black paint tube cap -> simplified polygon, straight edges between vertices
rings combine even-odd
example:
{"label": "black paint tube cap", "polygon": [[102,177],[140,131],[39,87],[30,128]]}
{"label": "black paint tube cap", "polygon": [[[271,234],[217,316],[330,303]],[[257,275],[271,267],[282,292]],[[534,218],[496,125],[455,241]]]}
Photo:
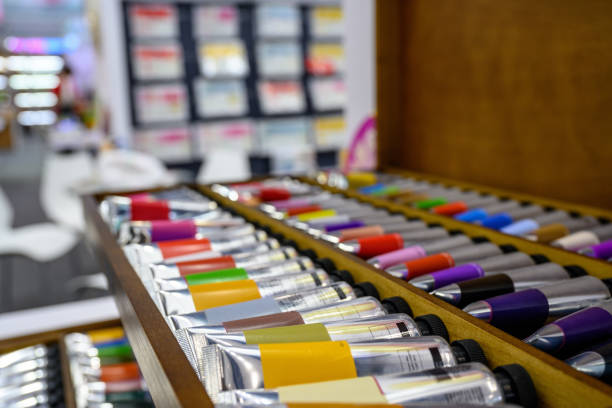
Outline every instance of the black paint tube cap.
{"label": "black paint tube cap", "polygon": [[315,261],[317,260],[317,256],[315,252],[311,249],[306,249],[308,250],[304,250],[300,251],[301,255],[305,256]]}
{"label": "black paint tube cap", "polygon": [[441,337],[448,341],[449,341],[449,335],[447,329],[445,325],[439,317],[433,314],[428,314],[426,315],[419,316],[414,319],[420,331],[423,336],[430,335],[436,335]]}
{"label": "black paint tube cap", "polygon": [[451,343],[451,347],[456,358],[458,363],[475,362],[481,363],[488,366],[488,361],[486,357],[484,352],[478,342],[474,340],[470,339],[464,339],[462,340],[458,340]]}
{"label": "black paint tube cap", "polygon": [[579,277],[587,275],[587,272],[581,267],[577,265],[567,265],[563,267],[568,273],[569,277],[572,278]]}
{"label": "black paint tube cap", "polygon": [[541,264],[550,262],[549,258],[544,255],[540,254],[533,254],[535,255],[530,255],[530,256],[534,261],[537,264]]}
{"label": "black paint tube cap", "polygon": [[521,365],[515,364],[510,364],[497,367],[493,371],[501,387],[505,397],[506,402],[520,405],[525,408],[537,408],[537,395],[535,387],[529,374]]}
{"label": "black paint tube cap", "polygon": [[517,252],[518,250],[514,245],[508,244],[502,244],[504,245],[499,245],[499,247],[502,251],[504,253],[508,253]]}
{"label": "black paint tube cap", "polygon": [[349,285],[353,286],[355,283],[353,277],[351,273],[345,270],[339,270],[335,271],[328,271],[329,276],[334,280],[338,280],[347,282]]}
{"label": "black paint tube cap", "polygon": [[379,292],[373,284],[369,282],[362,282],[354,285],[353,286],[354,291],[357,297],[371,296],[380,299]]}
{"label": "black paint tube cap", "polygon": [[483,243],[490,242],[488,238],[483,236],[477,236],[471,238],[472,242],[477,244],[479,243]]}
{"label": "black paint tube cap", "polygon": [[335,264],[328,258],[319,258],[321,259],[317,259],[315,263],[318,265],[327,272],[330,273],[335,272],[336,268]]}
{"label": "black paint tube cap", "polygon": [[386,311],[390,314],[395,313],[404,313],[413,318],[413,314],[412,310],[406,301],[402,298],[398,296],[386,298],[381,301],[381,302]]}

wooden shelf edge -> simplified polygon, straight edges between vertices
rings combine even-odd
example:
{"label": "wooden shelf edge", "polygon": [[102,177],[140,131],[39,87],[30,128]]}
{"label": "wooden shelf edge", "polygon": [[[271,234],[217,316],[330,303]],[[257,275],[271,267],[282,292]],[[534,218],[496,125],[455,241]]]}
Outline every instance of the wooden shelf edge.
{"label": "wooden shelf edge", "polygon": [[573,369],[563,362],[476,318],[402,281],[374,268],[363,260],[343,252],[328,244],[313,238],[279,221],[270,218],[258,210],[230,200],[212,191],[209,187],[200,186],[199,190],[222,205],[233,209],[247,219],[267,226],[288,238],[297,242],[302,249],[312,249],[321,257],[326,257],[351,272],[357,282],[370,281],[377,287],[382,298],[392,296],[402,296],[407,300],[416,315],[435,313],[445,322],[452,339],[471,338],[481,343],[492,367],[505,364],[516,363],[523,365],[530,373],[538,391],[540,405],[546,407],[572,407],[576,406],[605,407],[612,407],[612,388],[598,380],[577,371]]}
{"label": "wooden shelf edge", "polygon": [[310,178],[300,177],[299,180],[308,184],[315,185],[333,193],[343,194],[348,197],[353,198],[380,208],[384,208],[390,211],[401,213],[407,216],[420,218],[427,222],[438,223],[448,229],[459,229],[469,236],[484,236],[494,243],[514,245],[519,250],[532,254],[544,254],[552,261],[564,265],[578,265],[584,268],[588,273],[601,279],[612,278],[612,263],[568,251],[503,233],[477,225],[456,220],[452,218],[409,207],[383,199],[362,194],[353,190],[343,190],[321,184]]}
{"label": "wooden shelf edge", "polygon": [[105,223],[99,215],[97,203],[93,196],[84,196],[83,200],[86,223],[86,234],[95,251],[108,278],[120,315],[123,326],[150,392],[156,406],[165,407],[214,407],[204,388],[180,347],[168,325]]}

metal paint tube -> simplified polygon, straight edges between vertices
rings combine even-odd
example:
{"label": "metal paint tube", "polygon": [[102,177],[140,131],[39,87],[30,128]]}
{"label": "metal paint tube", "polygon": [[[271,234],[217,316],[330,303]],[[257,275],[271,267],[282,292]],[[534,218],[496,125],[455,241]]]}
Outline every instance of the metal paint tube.
{"label": "metal paint tube", "polygon": [[[372,403],[365,405],[361,403],[312,403],[308,402],[302,403],[278,403],[278,392],[267,390],[234,390],[221,392],[218,397],[219,402],[215,404],[215,408],[257,408],[261,407],[272,408],[449,408],[449,404],[431,404],[427,403],[423,404],[416,403],[402,404]],[[483,405],[463,404],[453,404],[452,408],[483,408]],[[522,408],[517,405],[509,404],[496,404],[494,408]]]}
{"label": "metal paint tube", "polygon": [[154,290],[158,290],[171,291],[189,289],[190,286],[221,282],[227,282],[250,279],[256,281],[265,280],[271,278],[282,278],[302,273],[324,272],[323,270],[315,268],[309,258],[299,259],[278,263],[274,263],[261,268],[248,269],[240,268],[230,268],[187,275],[183,277],[166,279],[155,279],[155,285]]}
{"label": "metal paint tube", "polygon": [[[209,309],[204,311],[180,314],[168,317],[171,327],[177,328],[188,327],[198,325],[219,324],[229,321],[277,313],[289,311],[298,311],[331,304],[343,300],[354,299],[357,295],[351,286],[345,282],[336,282],[326,287],[316,288],[296,293],[281,295],[275,297],[263,298],[251,301]],[[187,307],[193,307],[193,302],[189,297],[186,302]]]}
{"label": "metal paint tube", "polygon": [[464,264],[417,277],[410,280],[409,283],[420,289],[424,290],[428,292],[440,288],[449,284],[483,277],[484,276],[502,270],[512,269],[525,266],[534,265],[536,261],[530,256],[521,252],[515,252],[507,254],[503,254],[483,259],[477,262]]}
{"label": "metal paint tube", "polygon": [[543,325],[549,317],[564,316],[593,305],[610,297],[609,281],[596,278],[592,276],[582,276],[555,284],[494,297],[472,303],[462,310],[476,317],[487,321],[497,327],[503,328],[508,331],[526,330],[530,328],[534,329]]}
{"label": "metal paint tube", "polygon": [[576,350],[606,339],[609,339],[612,335],[612,300],[608,300],[576,312],[557,320],[553,323],[547,325],[541,328],[524,340],[527,343],[547,352],[556,352],[564,350]]}
{"label": "metal paint tube", "polygon": [[322,270],[299,273],[282,276],[276,276],[255,281],[249,280],[222,282],[191,286],[187,289],[167,291],[162,290],[157,293],[162,310],[166,315],[183,314],[242,303],[252,300],[260,300],[288,294],[322,286],[327,286],[331,281],[326,272]]}
{"label": "metal paint tube", "polygon": [[218,207],[217,202],[211,201],[175,200],[133,200],[127,197],[121,196],[107,196],[100,204],[100,211],[104,213],[106,218],[112,221],[147,220],[162,219],[179,219],[192,218],[198,215],[217,209]]}
{"label": "metal paint tube", "polygon": [[242,268],[247,271],[259,269],[270,266],[298,260],[304,264],[304,268],[311,268],[313,264],[307,257],[297,257],[297,251],[292,247],[283,247],[269,251],[260,253],[248,253],[224,256],[173,264],[169,263],[157,264],[152,264],[149,266],[152,278],[157,279],[172,279],[194,274],[232,268]]}
{"label": "metal paint tube", "polygon": [[411,246],[377,256],[367,261],[379,269],[385,269],[400,263],[416,259],[429,255],[445,251],[456,248],[473,245],[473,241],[467,236],[461,234],[424,243],[420,245]]}
{"label": "metal paint tube", "polygon": [[535,408],[537,404],[536,392],[529,374],[521,366],[514,364],[501,366],[492,371],[482,364],[476,363],[470,363],[444,368],[440,368],[414,373],[401,373],[386,375],[379,375],[348,379],[279,387],[274,390],[261,389],[252,391],[242,390],[221,392],[217,397],[218,402],[228,402],[272,404],[277,402],[294,403],[327,403],[396,404],[419,407],[423,404],[428,407],[462,407],[466,404],[474,404],[484,406],[508,407],[507,403],[520,405],[526,408]]}
{"label": "metal paint tube", "polygon": [[[219,392],[236,389],[274,388],[282,386],[366,376],[417,372],[436,368],[451,367],[471,359],[456,341],[452,346],[439,336],[425,336],[382,341],[363,342],[350,344],[345,341],[330,341],[306,343],[265,344],[255,345],[233,346],[213,345],[204,347],[202,351],[202,360],[196,361],[198,373],[213,401]],[[479,355],[485,360],[481,350]]]}
{"label": "metal paint tube", "polygon": [[254,233],[254,227],[250,224],[246,224],[242,218],[218,218],[209,220],[195,220],[191,219],[176,221],[167,221],[163,220],[153,221],[135,221],[124,223],[120,227],[118,240],[119,244],[124,245],[132,243],[146,243],[184,239],[200,239],[204,238],[222,240],[226,240],[230,237],[236,237]]}
{"label": "metal paint tube", "polygon": [[196,362],[203,359],[202,353],[203,347],[216,344],[227,346],[237,346],[249,344],[258,344],[304,342],[335,341],[343,340],[353,343],[375,340],[388,340],[406,337],[416,337],[421,335],[419,328],[413,319],[404,314],[395,314],[375,318],[350,320],[339,322],[306,324],[249,330],[235,333],[227,333],[218,326],[211,327],[207,326],[183,329],[176,335],[181,347],[192,365],[197,368]]}
{"label": "metal paint tube", "polygon": [[[359,234],[360,230],[367,232],[366,228],[371,228],[375,226],[370,225],[369,226],[356,228],[345,229],[328,233],[322,230],[318,230],[321,239],[336,244],[346,240],[364,237],[369,235]],[[403,221],[386,225],[377,225],[380,230],[380,235],[394,233],[399,233],[427,229],[428,227],[426,223],[420,220],[410,221],[405,220]]]}
{"label": "metal paint tube", "polygon": [[[248,256],[280,248],[279,242],[274,238],[269,238],[264,241],[241,247],[225,249],[218,251],[213,251],[208,239],[194,240],[169,241],[149,244],[130,244],[123,247],[123,248],[131,263],[146,266],[153,264],[164,262],[168,263],[187,262],[212,258],[225,255],[240,256]],[[167,250],[170,248],[174,249],[171,251]],[[184,247],[181,243],[185,243]]]}
{"label": "metal paint tube", "polygon": [[574,356],[566,360],[566,362],[575,369],[591,376],[602,379],[609,383],[612,379],[612,340],[608,339],[608,340],[592,347],[588,350]]}
{"label": "metal paint tube", "polygon": [[481,278],[455,283],[437,289],[430,293],[435,296],[458,307],[464,307],[473,302],[508,293],[512,293],[521,290],[541,287],[586,274],[582,268],[574,266],[563,267],[551,262],[509,270],[497,271]]}
{"label": "metal paint tube", "polygon": [[[326,323],[359,319],[365,319],[385,316],[387,312],[381,303],[375,298],[367,296],[338,302],[333,304],[305,310],[301,312],[295,311],[284,312],[224,322],[218,325],[194,326],[197,333],[225,334],[236,333],[241,333],[246,330],[305,324]],[[188,341],[186,337],[191,326],[186,326],[182,328],[178,328],[175,334],[180,344],[187,344]],[[191,322],[196,324],[199,322]]]}

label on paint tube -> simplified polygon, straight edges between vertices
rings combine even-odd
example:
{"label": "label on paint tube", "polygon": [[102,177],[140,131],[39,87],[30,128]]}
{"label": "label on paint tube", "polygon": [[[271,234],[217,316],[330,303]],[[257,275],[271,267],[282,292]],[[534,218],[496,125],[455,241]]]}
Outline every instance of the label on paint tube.
{"label": "label on paint tube", "polygon": [[313,403],[339,403],[372,404],[387,403],[387,401],[373,377],[359,377],[357,378],[347,379],[309,384],[302,384],[291,386],[284,386],[277,388],[278,395],[280,402]]}
{"label": "label on paint tube", "polygon": [[274,298],[266,297],[246,302],[207,309],[206,312],[207,324],[221,324],[225,322],[251,317],[254,317],[278,313],[282,312],[282,311]]}
{"label": "label on paint tube", "polygon": [[368,322],[353,322],[355,323],[350,323],[335,325],[331,325],[327,328],[327,332],[331,339],[332,340],[345,340],[349,342],[365,341],[384,338],[394,338],[401,337],[403,332],[408,330],[404,326],[404,330],[400,330],[400,326],[395,322],[378,322],[374,323]]}
{"label": "label on paint tube", "polygon": [[380,388],[385,395],[389,403],[404,402],[435,402],[449,404],[463,403],[482,404],[489,404],[497,402],[503,402],[499,388],[495,386],[497,392],[492,392],[490,383],[496,384],[487,373],[470,368],[471,364],[466,367],[460,366],[443,369],[435,369],[406,376],[402,375],[378,376],[374,377]]}
{"label": "label on paint tube", "polygon": [[307,310],[300,313],[305,323],[326,322],[338,321],[352,319],[373,317],[382,316],[386,314],[383,308],[378,301],[372,298],[360,298],[319,309],[311,310]]}
{"label": "label on paint tube", "polygon": [[198,311],[216,307],[258,299],[262,297],[255,281],[251,280],[240,280],[228,282],[220,282],[201,285],[191,286],[189,288],[196,310]]}
{"label": "label on paint tube", "polygon": [[171,258],[198,252],[211,251],[211,242],[207,239],[180,239],[182,240],[167,241],[158,243],[157,245],[164,259]]}
{"label": "label on paint tube", "polygon": [[199,274],[194,274],[185,276],[184,278],[188,285],[197,285],[240,280],[244,280],[249,278],[246,272],[243,268],[232,268],[230,269],[226,269],[214,271],[207,272]]}
{"label": "label on paint tube", "polygon": [[344,341],[336,342],[293,343],[281,344],[263,344],[259,346],[265,388],[275,388],[279,386],[357,377],[357,373],[348,343]]}
{"label": "label on paint tube", "polygon": [[331,339],[325,326],[319,322],[315,324],[306,324],[291,326],[269,328],[249,330],[243,332],[247,344],[283,343],[308,342],[313,342],[330,341]]}

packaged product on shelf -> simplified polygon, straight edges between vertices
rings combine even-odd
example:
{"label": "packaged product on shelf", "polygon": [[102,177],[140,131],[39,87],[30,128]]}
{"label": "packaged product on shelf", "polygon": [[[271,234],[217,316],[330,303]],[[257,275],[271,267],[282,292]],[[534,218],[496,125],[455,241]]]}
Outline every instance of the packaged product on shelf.
{"label": "packaged product on shelf", "polygon": [[396,404],[419,407],[423,404],[429,407],[447,406],[462,407],[466,404],[507,407],[504,403],[517,404],[525,408],[535,408],[538,404],[536,391],[530,375],[522,366],[515,364],[504,365],[491,370],[481,363],[465,363],[455,366],[435,369],[414,373],[402,373],[371,376],[290,386],[281,386],[274,390],[242,390],[222,392],[217,397],[217,402],[264,403],[271,404],[276,402],[315,403],[329,404],[338,403],[375,404]]}
{"label": "packaged product on shelf", "polygon": [[344,17],[342,7],[338,6],[312,6],[309,11],[310,31],[312,36],[316,38],[335,38],[342,37],[344,33]]}
{"label": "packaged product on shelf", "polygon": [[302,75],[302,55],[300,46],[297,41],[277,40],[259,41],[256,47],[257,64],[258,68],[258,74],[263,77],[296,77]]}
{"label": "packaged product on shelf", "polygon": [[194,85],[195,97],[198,115],[204,118],[212,117],[235,116],[243,116],[248,114],[248,105],[245,85],[242,80],[206,80],[201,78],[194,81]]}
{"label": "packaged product on shelf", "polygon": [[132,59],[134,70],[134,75],[137,80],[153,80],[176,79],[183,77],[183,58],[182,49],[177,42],[171,42],[167,43],[155,43],[151,44],[143,43],[137,43],[132,46]]}
{"label": "packaged product on shelf", "polygon": [[207,78],[241,78],[247,75],[249,71],[249,66],[244,43],[238,39],[216,39],[203,41],[198,45],[198,57],[201,74]]}
{"label": "packaged product on shelf", "polygon": [[184,121],[189,118],[187,94],[185,85],[176,83],[178,84],[148,85],[139,85],[134,88],[134,93],[136,105],[136,118],[139,123],[146,124],[150,124],[162,122]]}
{"label": "packaged product on shelf", "polygon": [[343,341],[333,341],[227,346],[218,344],[205,347],[202,353],[203,359],[196,361],[200,377],[213,401],[219,392],[236,389],[250,389],[273,388],[290,385],[396,373],[413,373],[436,368],[452,367],[458,364],[474,361],[486,364],[487,360],[480,346],[474,340],[458,340],[449,345],[442,337],[432,336],[423,336],[377,341],[350,343]]}
{"label": "packaged product on shelf", "polygon": [[139,150],[143,151],[163,160],[172,161],[181,161],[188,160],[192,157],[191,140],[191,133],[189,127],[171,127],[169,128],[154,128],[137,130],[135,134],[135,148]]}
{"label": "packaged product on shelf", "polygon": [[338,42],[311,42],[308,47],[306,66],[309,73],[313,75],[329,75],[340,74],[344,72],[345,57],[343,45]]}
{"label": "packaged product on shelf", "polygon": [[320,78],[314,77],[309,79],[308,84],[313,103],[315,110],[320,112],[343,109],[345,107],[347,100],[345,83],[343,79],[334,77],[330,78]]}
{"label": "packaged product on shelf", "polygon": [[300,12],[298,7],[294,5],[278,4],[260,4],[255,7],[256,29],[256,35],[259,37],[273,38],[286,37],[299,37],[302,33],[302,25]]}
{"label": "packaged product on shelf", "polygon": [[259,81],[257,87],[261,110],[266,114],[299,113],[303,113],[306,107],[305,102],[305,98],[302,87],[301,82],[293,80],[266,80]]}
{"label": "packaged product on shelf", "polygon": [[254,123],[249,120],[237,120],[235,121],[205,123],[197,125],[194,130],[196,145],[196,150],[199,156],[205,156],[215,149],[225,149],[235,151],[248,151],[252,149],[255,144],[256,129]]}
{"label": "packaged product on shelf", "polygon": [[139,38],[163,38],[178,37],[178,12],[175,6],[164,4],[137,4],[129,6],[129,30],[132,37]]}
{"label": "packaged product on shelf", "polygon": [[195,38],[206,37],[235,37],[239,35],[239,30],[240,12],[237,6],[230,5],[202,5],[193,7],[193,34]]}
{"label": "packaged product on shelf", "polygon": [[343,147],[347,142],[346,123],[343,116],[318,116],[313,121],[313,131],[316,145],[319,147]]}

